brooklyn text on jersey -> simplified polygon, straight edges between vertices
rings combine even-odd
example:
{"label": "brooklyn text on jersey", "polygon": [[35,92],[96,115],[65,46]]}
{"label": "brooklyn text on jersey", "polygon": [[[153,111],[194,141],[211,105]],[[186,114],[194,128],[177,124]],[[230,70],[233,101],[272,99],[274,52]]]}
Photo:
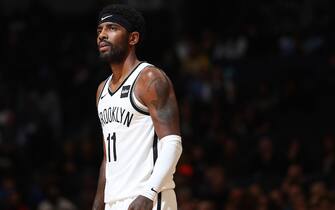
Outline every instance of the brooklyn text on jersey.
{"label": "brooklyn text on jersey", "polygon": [[102,126],[105,126],[106,124],[114,122],[122,124],[128,127],[130,126],[132,119],[134,114],[121,107],[110,107],[106,109],[103,109],[99,114],[100,121]]}

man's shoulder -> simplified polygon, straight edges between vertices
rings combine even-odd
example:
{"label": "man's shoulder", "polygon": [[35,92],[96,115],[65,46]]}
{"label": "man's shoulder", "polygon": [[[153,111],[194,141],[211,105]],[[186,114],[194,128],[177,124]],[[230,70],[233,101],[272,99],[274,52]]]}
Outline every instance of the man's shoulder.
{"label": "man's shoulder", "polygon": [[110,77],[109,75],[108,77],[101,81],[100,82],[98,86],[98,90],[100,90],[105,86],[107,82]]}
{"label": "man's shoulder", "polygon": [[107,82],[110,77],[109,75],[105,80],[101,81],[97,89],[96,95],[96,99],[98,103],[98,100]]}
{"label": "man's shoulder", "polygon": [[147,81],[153,80],[161,78],[162,79],[167,78],[167,76],[164,71],[160,68],[157,67],[153,65],[148,65],[150,66],[145,67],[141,72],[139,76],[140,79]]}
{"label": "man's shoulder", "polygon": [[155,66],[147,66],[141,71],[135,84],[134,91],[135,89],[135,94],[140,101],[144,104],[148,104],[149,101],[153,99],[151,98],[156,95],[165,95],[168,91],[170,88],[171,84],[169,79],[166,75],[163,70]]}

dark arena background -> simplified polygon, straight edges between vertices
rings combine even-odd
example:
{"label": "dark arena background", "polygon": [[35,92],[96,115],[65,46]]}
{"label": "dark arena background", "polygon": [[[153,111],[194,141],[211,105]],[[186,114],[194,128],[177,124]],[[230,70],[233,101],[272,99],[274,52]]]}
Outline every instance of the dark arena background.
{"label": "dark arena background", "polygon": [[[173,82],[179,103],[184,150],[175,175],[177,199],[180,210],[335,210],[335,82],[335,0],[272,0],[234,1],[148,0],[128,0],[129,4],[139,9],[147,20],[147,34],[144,44],[138,51],[139,57],[163,69]],[[99,61],[96,43],[96,24],[98,12],[104,5],[118,1],[91,0],[0,0],[1,51],[0,74],[0,210],[91,210],[102,156],[102,135],[95,104],[95,95],[98,85],[110,72],[107,66]]]}

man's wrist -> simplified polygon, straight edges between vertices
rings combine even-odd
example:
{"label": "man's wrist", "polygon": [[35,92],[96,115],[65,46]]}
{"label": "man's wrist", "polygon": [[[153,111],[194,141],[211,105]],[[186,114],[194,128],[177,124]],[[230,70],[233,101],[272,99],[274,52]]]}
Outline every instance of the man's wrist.
{"label": "man's wrist", "polygon": [[150,188],[150,189],[143,190],[140,194],[141,195],[153,201],[154,201],[154,200],[156,197],[158,193],[154,188]]}

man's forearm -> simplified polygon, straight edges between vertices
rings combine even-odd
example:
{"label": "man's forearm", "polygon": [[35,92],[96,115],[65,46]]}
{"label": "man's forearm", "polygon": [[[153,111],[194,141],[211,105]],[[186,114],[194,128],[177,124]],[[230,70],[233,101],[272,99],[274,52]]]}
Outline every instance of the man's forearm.
{"label": "man's forearm", "polygon": [[92,210],[104,210],[104,192],[106,179],[105,176],[105,170],[106,162],[107,161],[103,160],[100,167],[100,171],[99,176],[97,189],[93,205]]}
{"label": "man's forearm", "polygon": [[182,151],[181,137],[178,135],[168,135],[161,139],[162,147],[159,155],[157,159],[151,176],[148,181],[148,184],[141,194],[142,195],[154,201],[154,198],[158,192],[160,192],[165,180],[168,176],[172,176],[174,174],[176,165],[181,155]]}

